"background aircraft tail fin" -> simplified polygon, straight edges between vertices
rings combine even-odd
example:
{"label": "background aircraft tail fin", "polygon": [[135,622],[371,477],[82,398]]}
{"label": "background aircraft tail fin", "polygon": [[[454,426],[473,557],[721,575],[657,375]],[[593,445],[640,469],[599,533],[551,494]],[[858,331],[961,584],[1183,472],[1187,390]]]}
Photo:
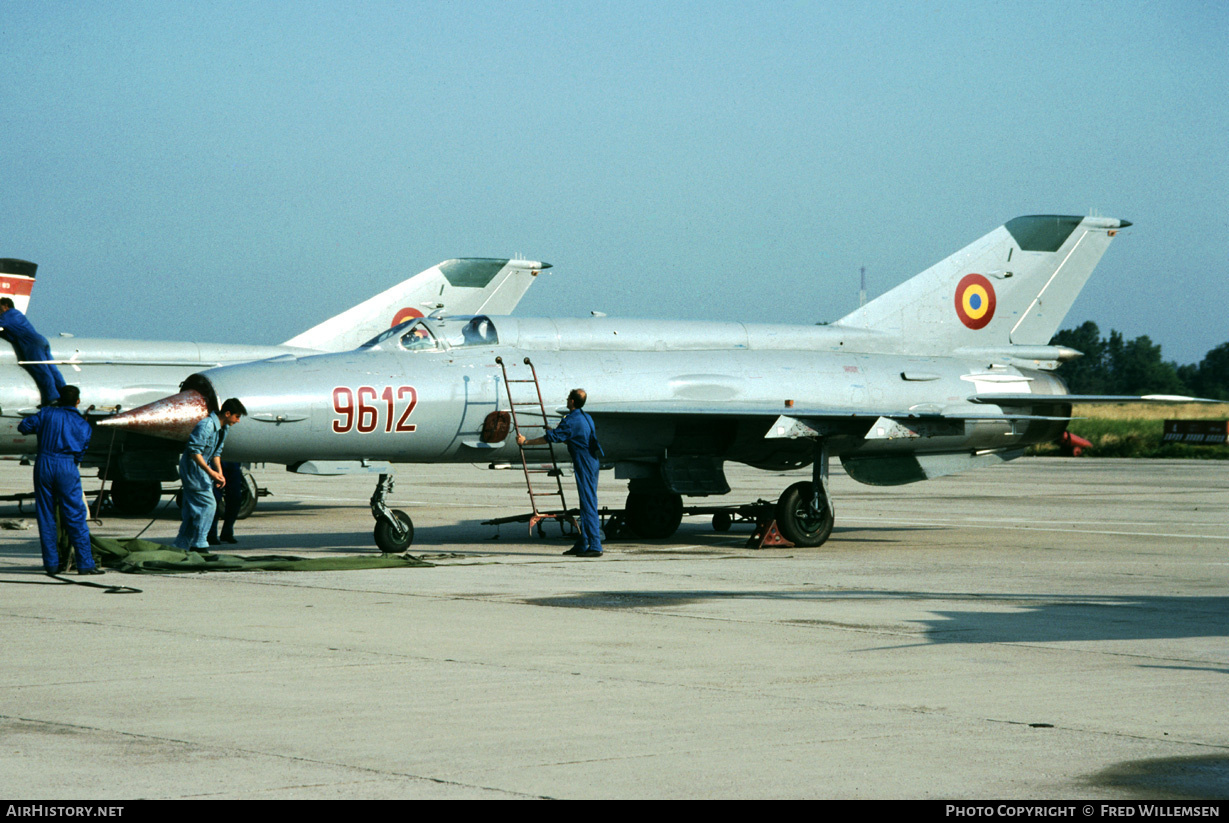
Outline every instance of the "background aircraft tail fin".
{"label": "background aircraft tail fin", "polygon": [[10,258],[0,258],[0,297],[8,297],[13,300],[15,308],[23,313],[27,313],[30,298],[35,279],[37,264],[22,260]]}
{"label": "background aircraft tail fin", "polygon": [[408,319],[427,315],[441,307],[449,314],[510,314],[539,273],[551,265],[537,261],[482,258],[461,258],[442,262],[286,341],[283,345],[334,352],[353,349],[385,330]]}
{"label": "background aircraft tail fin", "polygon": [[1047,345],[1115,234],[1131,223],[1113,218],[1046,215],[1019,216],[838,321],[835,325],[872,330],[908,339],[910,349],[923,353],[946,352],[955,348],[1012,345]]}

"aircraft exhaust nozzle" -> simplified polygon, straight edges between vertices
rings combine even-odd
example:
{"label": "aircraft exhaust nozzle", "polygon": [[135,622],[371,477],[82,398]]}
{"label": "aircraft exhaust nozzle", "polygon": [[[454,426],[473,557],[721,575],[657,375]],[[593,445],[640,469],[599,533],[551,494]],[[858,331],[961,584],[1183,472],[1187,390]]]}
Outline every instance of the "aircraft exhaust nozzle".
{"label": "aircraft exhaust nozzle", "polygon": [[190,389],[99,421],[98,426],[115,428],[164,439],[187,442],[195,426],[210,413],[205,396],[201,392]]}

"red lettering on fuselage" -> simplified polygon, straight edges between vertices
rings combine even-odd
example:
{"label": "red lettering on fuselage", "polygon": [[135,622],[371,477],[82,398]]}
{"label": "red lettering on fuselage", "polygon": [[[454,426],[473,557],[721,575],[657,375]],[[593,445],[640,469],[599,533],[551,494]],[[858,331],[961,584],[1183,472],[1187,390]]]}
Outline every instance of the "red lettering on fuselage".
{"label": "red lettering on fuselage", "polygon": [[385,387],[380,391],[371,386],[361,386],[356,389],[345,387],[334,387],[332,394],[333,411],[336,416],[331,425],[334,433],[347,433],[353,430],[363,433],[372,433],[382,426],[385,433],[413,433],[417,425],[407,422],[417,403],[417,393],[413,386]]}
{"label": "red lettering on fuselage", "polygon": [[376,390],[369,386],[362,386],[357,389],[358,405],[358,413],[357,430],[362,433],[369,433],[375,430],[378,422],[378,407],[367,403],[368,396],[373,402],[377,396]]}
{"label": "red lettering on fuselage", "polygon": [[338,433],[349,432],[353,425],[354,399],[352,391],[348,388],[338,387],[333,390],[333,407],[336,414],[341,415],[343,420],[332,420],[332,430]]}
{"label": "red lettering on fuselage", "polygon": [[408,393],[409,397],[409,401],[403,413],[399,419],[396,428],[396,432],[403,433],[414,432],[417,425],[406,422],[417,404],[417,395],[415,389],[411,386],[403,386],[398,389],[398,401],[402,398],[404,394]]}

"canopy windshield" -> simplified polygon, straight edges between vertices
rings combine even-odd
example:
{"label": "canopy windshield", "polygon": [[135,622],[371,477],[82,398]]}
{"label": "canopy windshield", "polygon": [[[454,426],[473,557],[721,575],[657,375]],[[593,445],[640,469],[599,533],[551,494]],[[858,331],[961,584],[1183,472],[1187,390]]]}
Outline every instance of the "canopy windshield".
{"label": "canopy windshield", "polygon": [[364,344],[362,348],[378,347],[383,349],[396,348],[409,351],[419,351],[476,346],[492,346],[498,344],[498,335],[492,321],[485,315],[442,318],[417,318],[409,320],[391,328]]}

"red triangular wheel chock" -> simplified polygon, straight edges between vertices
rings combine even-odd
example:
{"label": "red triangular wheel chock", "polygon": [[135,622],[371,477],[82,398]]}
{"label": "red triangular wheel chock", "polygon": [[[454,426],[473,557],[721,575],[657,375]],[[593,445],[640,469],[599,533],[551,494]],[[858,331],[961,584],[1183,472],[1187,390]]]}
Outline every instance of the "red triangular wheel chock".
{"label": "red triangular wheel chock", "polygon": [[777,547],[792,548],[796,545],[783,537],[774,519],[766,524],[758,523],[755,531],[747,542],[747,548]]}

